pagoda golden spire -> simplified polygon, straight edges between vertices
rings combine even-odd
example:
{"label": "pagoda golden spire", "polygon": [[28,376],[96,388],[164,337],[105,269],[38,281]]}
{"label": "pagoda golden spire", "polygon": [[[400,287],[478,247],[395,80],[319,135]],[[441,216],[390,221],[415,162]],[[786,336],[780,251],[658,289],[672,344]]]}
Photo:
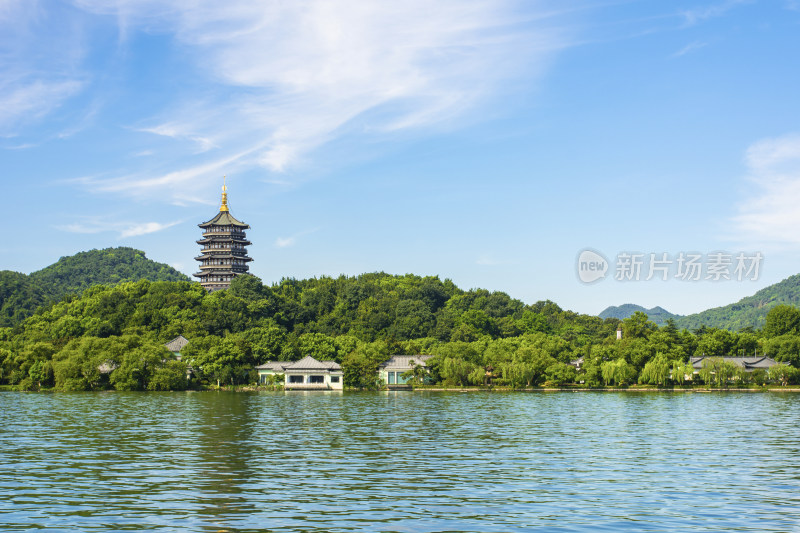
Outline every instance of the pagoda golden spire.
{"label": "pagoda golden spire", "polygon": [[228,212],[229,210],[227,203],[227,193],[226,180],[226,176],[223,177],[224,181],[222,188],[222,198],[221,203],[220,212]]}

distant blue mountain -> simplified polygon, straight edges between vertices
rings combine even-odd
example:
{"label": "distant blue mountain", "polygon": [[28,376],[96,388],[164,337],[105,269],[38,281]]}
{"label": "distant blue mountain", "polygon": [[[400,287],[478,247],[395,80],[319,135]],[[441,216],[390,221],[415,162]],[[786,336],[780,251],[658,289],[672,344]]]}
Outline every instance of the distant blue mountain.
{"label": "distant blue mountain", "polygon": [[621,320],[629,317],[639,310],[648,315],[649,319],[656,324],[660,326],[665,324],[669,318],[678,320],[682,315],[673,314],[658,306],[648,309],[635,304],[625,304],[618,306],[611,306],[601,312],[598,316],[603,319],[610,318],[616,318]]}

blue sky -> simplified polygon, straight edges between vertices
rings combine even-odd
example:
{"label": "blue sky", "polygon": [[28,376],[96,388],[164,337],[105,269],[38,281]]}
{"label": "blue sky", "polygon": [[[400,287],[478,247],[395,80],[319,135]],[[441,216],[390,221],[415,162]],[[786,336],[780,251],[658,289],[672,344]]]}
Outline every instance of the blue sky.
{"label": "blue sky", "polygon": [[[607,306],[631,302],[686,314],[729,303],[800,271],[800,1],[603,1],[405,0],[401,3],[333,0],[164,2],[155,0],[0,0],[0,151],[7,229],[0,245],[0,269],[31,272],[81,250],[129,245],[188,274],[194,273],[200,224],[217,213],[222,176],[227,174],[232,214],[250,224],[252,271],[265,281],[378,271],[441,276],[462,286],[502,290],[529,303],[548,298],[567,308],[595,315]],[[758,279],[741,281],[615,280],[615,260],[621,252],[710,254],[763,253]],[[608,277],[590,285],[579,281],[575,258],[588,247],[609,259]]]}

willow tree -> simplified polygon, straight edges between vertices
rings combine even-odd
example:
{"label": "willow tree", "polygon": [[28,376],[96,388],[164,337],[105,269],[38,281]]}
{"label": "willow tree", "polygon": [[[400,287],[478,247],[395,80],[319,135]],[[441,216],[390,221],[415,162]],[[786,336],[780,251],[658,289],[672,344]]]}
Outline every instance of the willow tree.
{"label": "willow tree", "polygon": [[655,357],[646,363],[639,377],[639,383],[655,384],[659,386],[663,386],[669,383],[671,377],[672,363],[663,352],[658,352]]}

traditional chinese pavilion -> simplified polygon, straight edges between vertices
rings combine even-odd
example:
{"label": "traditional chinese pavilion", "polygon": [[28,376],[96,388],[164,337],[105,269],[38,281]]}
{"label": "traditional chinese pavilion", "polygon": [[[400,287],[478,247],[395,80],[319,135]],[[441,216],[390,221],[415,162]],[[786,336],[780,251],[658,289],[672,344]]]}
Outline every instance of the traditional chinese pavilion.
{"label": "traditional chinese pavilion", "polygon": [[253,260],[247,256],[247,246],[252,243],[246,239],[245,230],[250,229],[249,225],[234,218],[230,213],[227,203],[227,186],[223,185],[220,211],[214,218],[198,225],[204,231],[202,239],[196,242],[202,246],[202,255],[195,258],[200,264],[200,272],[193,275],[199,279],[202,286],[209,292],[228,288],[232,279],[236,276],[248,273],[248,262]]}

